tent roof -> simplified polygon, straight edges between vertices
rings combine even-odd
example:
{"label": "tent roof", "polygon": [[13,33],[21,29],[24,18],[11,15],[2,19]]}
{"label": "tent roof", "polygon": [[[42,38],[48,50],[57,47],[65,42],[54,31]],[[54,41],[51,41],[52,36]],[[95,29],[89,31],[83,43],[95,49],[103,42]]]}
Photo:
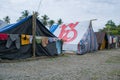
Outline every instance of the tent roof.
{"label": "tent roof", "polygon": [[58,27],[60,25],[57,24],[55,24],[50,27],[50,32],[54,33],[54,32]]}
{"label": "tent roof", "polygon": [[7,25],[4,27],[0,29],[0,32],[4,32],[18,26],[23,23],[31,17],[32,16],[29,16],[25,18],[14,24],[11,24]]}
{"label": "tent roof", "polygon": [[[14,24],[11,24],[4,27],[0,29],[0,33],[4,33],[15,34],[25,34],[32,35],[32,16],[32,15],[25,18]],[[43,36],[52,37],[56,37],[41,23],[37,18],[36,21],[36,35]]]}

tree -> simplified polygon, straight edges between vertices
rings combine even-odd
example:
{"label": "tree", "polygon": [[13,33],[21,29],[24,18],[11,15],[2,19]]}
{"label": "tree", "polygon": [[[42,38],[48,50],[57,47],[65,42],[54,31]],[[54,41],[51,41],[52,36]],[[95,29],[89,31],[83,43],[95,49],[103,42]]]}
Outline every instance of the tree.
{"label": "tree", "polygon": [[39,17],[39,12],[35,12],[37,16],[37,18],[39,18],[38,15]]}
{"label": "tree", "polygon": [[22,17],[24,17],[24,18],[28,16],[30,15],[28,14],[30,14],[28,10],[23,10],[25,11],[21,12],[22,13]]}
{"label": "tree", "polygon": [[109,29],[109,33],[113,35],[117,35],[118,33],[117,27],[115,23],[111,20],[109,20],[106,25],[106,28]]}
{"label": "tree", "polygon": [[25,10],[21,12],[22,14],[21,18],[20,16],[19,19],[16,21],[19,21],[24,18],[28,17],[30,14],[31,13],[27,10]]}
{"label": "tree", "polygon": [[[38,19],[42,22],[43,25],[50,28],[55,22],[54,20],[48,20],[50,19],[46,14],[40,17],[42,18],[39,18],[39,16],[38,18],[39,14],[38,12],[35,12],[37,16]],[[24,18],[28,17],[30,14],[31,13],[27,10],[25,10],[20,13],[22,14],[17,21],[19,21]],[[62,19],[59,19],[57,22],[58,25],[62,24],[62,22],[63,24]]]}
{"label": "tree", "polygon": [[51,20],[47,23],[49,24],[49,28],[56,22],[53,20]]}
{"label": "tree", "polygon": [[113,35],[117,35],[118,33],[117,27],[115,23],[111,20],[108,20],[107,23],[106,23],[104,28],[99,31],[102,31],[107,32],[109,34]]}
{"label": "tree", "polygon": [[109,25],[111,27],[116,27],[115,23],[111,20],[110,20],[104,25],[107,26]]}
{"label": "tree", "polygon": [[4,21],[9,24],[10,22],[10,17],[9,16],[5,16],[7,17],[3,18]]}
{"label": "tree", "polygon": [[118,33],[119,36],[120,34],[120,23],[117,27]]}
{"label": "tree", "polygon": [[41,22],[42,22],[45,27],[46,25],[47,27],[49,18],[46,14],[42,16],[40,17],[42,17]]}
{"label": "tree", "polygon": [[59,19],[57,22],[58,25],[62,24],[62,22],[63,24],[62,19]]}

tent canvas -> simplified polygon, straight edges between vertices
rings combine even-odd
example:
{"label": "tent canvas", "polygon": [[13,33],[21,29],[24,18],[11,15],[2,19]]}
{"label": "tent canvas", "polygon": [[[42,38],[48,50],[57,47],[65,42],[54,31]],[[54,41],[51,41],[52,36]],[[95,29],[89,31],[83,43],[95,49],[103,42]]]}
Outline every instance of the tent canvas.
{"label": "tent canvas", "polygon": [[107,33],[105,32],[95,32],[96,38],[97,36],[98,48],[100,50],[102,50],[106,48],[107,50],[108,46],[108,40]]}
{"label": "tent canvas", "polygon": [[[32,48],[32,44],[27,45],[23,46],[22,47],[21,45],[19,50],[17,49],[16,49],[15,45],[13,45],[9,48],[4,47],[6,46],[1,46],[6,44],[6,42],[4,41],[0,41],[0,58],[7,59],[16,59],[27,58],[32,57],[33,53]],[[13,34],[18,34],[22,35],[20,34],[32,35],[32,17],[34,16],[30,16],[14,24],[6,26],[0,29],[0,33]],[[50,44],[49,44],[45,47],[44,48],[41,44],[37,44],[36,47],[36,51],[35,55],[38,56],[53,56],[57,54],[56,45],[56,43],[54,42]],[[54,35],[46,28],[45,27],[37,18],[36,20],[36,36],[40,36],[51,37],[55,37],[55,35]]]}
{"label": "tent canvas", "polygon": [[[54,29],[49,30],[54,33],[53,34],[59,38],[64,40],[65,41],[63,45],[63,50],[70,51],[74,51],[79,54],[88,53],[86,52],[96,51],[98,46],[97,43],[96,35],[95,35],[93,30],[91,21],[83,21],[85,22],[80,22],[65,24],[63,24],[59,26],[54,30]],[[53,30],[55,31],[52,31]]]}

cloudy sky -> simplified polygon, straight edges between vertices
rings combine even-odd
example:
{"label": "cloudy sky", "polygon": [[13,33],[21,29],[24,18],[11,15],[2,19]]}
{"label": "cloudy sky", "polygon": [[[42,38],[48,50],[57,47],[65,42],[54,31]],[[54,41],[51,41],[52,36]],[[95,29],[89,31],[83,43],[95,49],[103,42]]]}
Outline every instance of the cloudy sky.
{"label": "cloudy sky", "polygon": [[[117,25],[120,24],[120,0],[0,0],[0,19],[3,19],[3,17],[8,16],[11,18],[11,23],[14,23],[18,18],[21,14],[21,12],[25,10],[29,10],[32,14],[33,11],[37,11],[41,14],[39,16],[46,14],[47,15],[52,19],[56,21],[60,18],[65,22],[63,23],[67,23],[79,21],[84,21],[93,19],[97,19],[97,20],[93,22],[93,28],[96,32],[99,29],[104,27],[105,23],[109,20],[113,20]],[[41,2],[40,7],[38,10],[39,2]]]}

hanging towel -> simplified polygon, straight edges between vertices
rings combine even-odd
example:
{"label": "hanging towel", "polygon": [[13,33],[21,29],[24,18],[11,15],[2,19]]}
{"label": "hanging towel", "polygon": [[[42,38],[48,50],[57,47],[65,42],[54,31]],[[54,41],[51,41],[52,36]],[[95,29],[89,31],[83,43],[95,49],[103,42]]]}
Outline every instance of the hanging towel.
{"label": "hanging towel", "polygon": [[116,37],[113,38],[113,43],[116,43]]}
{"label": "hanging towel", "polygon": [[30,35],[30,39],[28,40],[30,40],[30,44],[32,44],[33,37],[34,36]]}
{"label": "hanging towel", "polygon": [[55,42],[60,39],[57,38],[55,37],[48,37],[48,41],[51,42]]}
{"label": "hanging towel", "polygon": [[0,40],[7,40],[8,38],[8,34],[6,34],[0,33]]}
{"label": "hanging towel", "polygon": [[9,49],[13,42],[14,43],[15,41],[16,48],[19,49],[20,49],[20,41],[19,34],[9,34],[9,37],[6,44],[7,49],[8,47]]}
{"label": "hanging towel", "polygon": [[30,35],[26,35],[22,34],[21,37],[21,45],[25,45],[30,44]]}
{"label": "hanging towel", "polygon": [[113,37],[109,36],[109,43],[112,44],[112,38]]}
{"label": "hanging towel", "polygon": [[37,36],[35,37],[36,41],[37,44],[41,44],[42,40],[41,42],[42,38],[43,37]]}
{"label": "hanging towel", "polygon": [[62,52],[62,40],[57,39],[59,40],[56,41],[56,46],[58,54],[61,54]]}
{"label": "hanging towel", "polygon": [[48,42],[48,37],[42,37],[42,46],[45,47],[47,46]]}

